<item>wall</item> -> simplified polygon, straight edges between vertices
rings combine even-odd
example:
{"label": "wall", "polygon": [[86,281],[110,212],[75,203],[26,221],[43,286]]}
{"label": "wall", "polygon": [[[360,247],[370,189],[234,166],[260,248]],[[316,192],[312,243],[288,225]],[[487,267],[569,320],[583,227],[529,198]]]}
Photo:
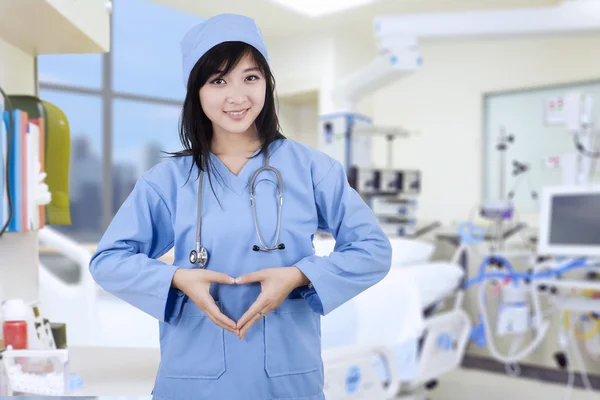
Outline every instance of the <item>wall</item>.
{"label": "wall", "polygon": [[[337,79],[359,68],[371,60],[375,53],[372,37],[344,31],[318,32],[308,36],[276,38],[266,38],[270,62],[275,77],[280,106],[279,111],[280,121],[286,136],[314,147],[318,147],[319,123],[319,116],[336,111],[336,105],[330,95],[336,83]],[[367,96],[356,105],[356,112],[372,116],[372,96]]]}
{"label": "wall", "polygon": [[[421,71],[378,92],[374,99],[374,121],[379,124],[398,124],[417,131],[417,135],[409,139],[398,141],[395,150],[397,167],[420,168],[423,172],[423,193],[420,200],[420,217],[426,219],[437,219],[444,223],[464,220],[473,206],[482,198],[482,155],[483,93],[594,79],[600,78],[600,35],[579,36],[526,39],[442,41],[421,43],[419,47],[424,58],[424,65]],[[377,152],[385,151],[382,143],[378,143]]]}
{"label": "wall", "polygon": [[[37,300],[38,296],[38,253],[37,232],[30,233],[5,233],[0,239],[0,290],[5,298],[12,297],[20,297],[30,301]],[[0,39],[0,85],[7,94],[35,94],[35,68],[34,58],[24,53],[11,45]]]}
{"label": "wall", "polygon": [[311,95],[280,100],[279,117],[280,122],[284,135],[289,138],[309,146],[316,148],[318,144],[317,141],[317,128],[315,123],[318,119],[319,114],[318,105],[318,100],[317,92]]}
{"label": "wall", "polygon": [[276,38],[265,38],[271,67],[275,76],[277,91],[280,97],[320,90],[324,67],[332,61],[332,41],[329,34],[316,34],[311,36]]}
{"label": "wall", "polygon": [[35,94],[35,87],[34,58],[14,47],[0,38],[0,85],[8,94],[18,93]]}

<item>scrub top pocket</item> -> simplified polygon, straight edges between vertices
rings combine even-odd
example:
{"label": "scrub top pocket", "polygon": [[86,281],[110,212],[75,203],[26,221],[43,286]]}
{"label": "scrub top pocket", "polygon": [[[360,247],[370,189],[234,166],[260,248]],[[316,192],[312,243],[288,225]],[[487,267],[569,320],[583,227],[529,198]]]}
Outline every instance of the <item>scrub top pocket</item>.
{"label": "scrub top pocket", "polygon": [[[224,337],[224,329],[218,326],[188,298],[183,307],[181,318],[177,325],[171,327],[162,358],[162,362],[166,376],[172,378],[205,379],[217,379],[226,372]],[[220,301],[215,303],[221,309]]]}
{"label": "scrub top pocket", "polygon": [[320,316],[312,311],[304,299],[286,299],[280,306],[264,317],[265,351],[265,371],[269,377],[275,377],[287,375],[307,373],[320,370],[322,365],[320,331]]}

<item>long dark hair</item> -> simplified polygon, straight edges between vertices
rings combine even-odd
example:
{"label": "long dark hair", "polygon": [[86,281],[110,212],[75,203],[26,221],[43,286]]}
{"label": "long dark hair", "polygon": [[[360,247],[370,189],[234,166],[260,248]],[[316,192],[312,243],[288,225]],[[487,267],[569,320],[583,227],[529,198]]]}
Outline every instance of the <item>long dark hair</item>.
{"label": "long dark hair", "polygon": [[[260,52],[252,46],[242,42],[224,42],[214,47],[202,56],[191,71],[187,86],[187,93],[185,98],[179,123],[179,134],[184,150],[170,154],[175,157],[192,156],[195,163],[191,163],[188,180],[195,164],[199,171],[209,171],[209,164],[212,164],[209,155],[213,134],[212,123],[202,109],[199,96],[199,91],[213,75],[218,74],[222,77],[229,73],[247,54],[253,58],[266,81],[265,103],[255,122],[262,145],[260,150],[254,157],[260,156],[275,139],[286,139],[281,130],[276,110],[275,80],[267,62]],[[207,173],[210,180],[211,174]]]}

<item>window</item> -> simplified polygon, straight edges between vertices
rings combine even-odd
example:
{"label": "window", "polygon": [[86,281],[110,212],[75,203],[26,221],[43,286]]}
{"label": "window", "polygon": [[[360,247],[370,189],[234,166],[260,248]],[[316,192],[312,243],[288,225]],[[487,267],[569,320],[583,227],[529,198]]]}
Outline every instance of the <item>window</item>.
{"label": "window", "polygon": [[[180,43],[183,36],[190,28],[201,21],[199,17],[174,10],[146,0],[113,0],[111,52],[107,54],[57,55],[38,56],[38,78],[40,82],[40,98],[54,103],[65,111],[71,126],[71,147],[70,198],[73,225],[69,227],[55,227],[80,241],[96,241],[105,229],[141,174],[163,158],[162,151],[175,151],[181,148],[178,135],[178,119],[185,91],[182,81]],[[102,171],[110,169],[112,173],[104,177]],[[103,143],[111,143],[110,148],[105,148]],[[102,70],[108,64],[109,71]]]}
{"label": "window", "polygon": [[117,99],[113,103],[113,130],[113,190],[114,198],[113,209],[117,210],[129,194],[140,175],[170,155],[163,153],[180,150],[181,146],[178,133],[178,124],[180,107],[171,105],[156,104]]}
{"label": "window", "polygon": [[42,84],[53,85],[61,85],[83,87],[94,89],[100,89],[102,84],[102,54],[69,54],[67,55],[47,55],[38,57],[38,79]]}

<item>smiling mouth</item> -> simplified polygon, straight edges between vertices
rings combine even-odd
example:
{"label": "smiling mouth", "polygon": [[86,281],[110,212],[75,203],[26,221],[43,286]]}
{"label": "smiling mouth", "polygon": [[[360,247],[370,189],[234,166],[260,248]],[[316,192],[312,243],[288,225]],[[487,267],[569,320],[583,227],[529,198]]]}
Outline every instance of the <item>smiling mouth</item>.
{"label": "smiling mouth", "polygon": [[231,116],[233,116],[238,117],[243,115],[249,110],[247,109],[243,109],[245,110],[233,111],[225,111],[225,113]]}

